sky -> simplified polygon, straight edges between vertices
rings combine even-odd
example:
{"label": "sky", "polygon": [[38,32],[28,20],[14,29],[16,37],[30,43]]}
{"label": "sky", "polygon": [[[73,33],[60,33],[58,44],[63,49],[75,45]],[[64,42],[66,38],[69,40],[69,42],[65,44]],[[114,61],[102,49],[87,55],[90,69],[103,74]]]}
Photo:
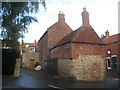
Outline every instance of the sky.
{"label": "sky", "polygon": [[32,23],[29,28],[29,32],[25,34],[24,42],[30,42],[30,43],[34,42],[34,40],[38,41],[48,28],[58,21],[58,17],[59,11],[63,11],[65,15],[65,20],[68,25],[73,29],[71,30],[75,30],[81,26],[82,26],[82,18],[81,13],[83,12],[83,8],[86,7],[88,12],[89,12],[89,18],[90,24],[99,36],[100,38],[101,36],[101,34],[105,34],[105,31],[109,30],[110,35],[113,35],[118,33],[118,4],[119,0],[46,0],[46,5],[47,9],[46,12],[44,8],[41,4],[39,7],[39,11],[40,10],[38,14],[36,14],[32,15],[38,19],[38,23]]}

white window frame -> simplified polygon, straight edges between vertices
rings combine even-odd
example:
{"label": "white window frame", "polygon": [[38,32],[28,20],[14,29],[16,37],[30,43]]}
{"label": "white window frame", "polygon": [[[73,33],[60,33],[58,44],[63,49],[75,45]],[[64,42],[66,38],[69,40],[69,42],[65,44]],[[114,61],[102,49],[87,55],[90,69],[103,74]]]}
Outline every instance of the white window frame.
{"label": "white window frame", "polygon": [[29,47],[29,52],[35,52],[35,47]]}
{"label": "white window frame", "polygon": [[117,57],[117,55],[113,55],[110,57]]}
{"label": "white window frame", "polygon": [[109,68],[108,65],[108,59],[111,60],[111,57],[106,57],[107,63],[107,69],[111,69],[111,65]]}

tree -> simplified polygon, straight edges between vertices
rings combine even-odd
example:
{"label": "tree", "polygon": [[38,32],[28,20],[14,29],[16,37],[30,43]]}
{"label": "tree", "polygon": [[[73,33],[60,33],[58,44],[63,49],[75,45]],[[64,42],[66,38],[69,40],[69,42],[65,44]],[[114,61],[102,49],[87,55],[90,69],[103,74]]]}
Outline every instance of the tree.
{"label": "tree", "polygon": [[[38,6],[39,8],[39,3],[41,2],[2,2],[2,29],[1,34],[4,40],[5,41],[9,41],[9,45],[7,46],[11,46],[10,47],[15,49],[19,49],[19,45],[18,40],[21,36],[23,38],[24,35],[23,34],[27,32],[28,32],[28,28],[31,23],[34,22],[39,22],[36,20],[38,19],[30,15],[33,13],[37,13],[39,11]],[[41,3],[45,8],[46,9],[45,1],[43,0],[42,1]]]}

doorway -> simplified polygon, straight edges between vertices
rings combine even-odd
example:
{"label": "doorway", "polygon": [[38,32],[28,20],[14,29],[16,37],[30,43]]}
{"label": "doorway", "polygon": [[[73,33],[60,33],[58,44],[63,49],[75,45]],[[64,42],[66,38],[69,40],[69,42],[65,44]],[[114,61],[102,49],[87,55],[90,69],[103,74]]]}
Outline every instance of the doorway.
{"label": "doorway", "polygon": [[35,60],[34,59],[30,59],[30,69],[34,69],[35,67]]}
{"label": "doorway", "polygon": [[112,68],[113,70],[117,70],[117,64],[116,57],[111,57],[112,61]]}

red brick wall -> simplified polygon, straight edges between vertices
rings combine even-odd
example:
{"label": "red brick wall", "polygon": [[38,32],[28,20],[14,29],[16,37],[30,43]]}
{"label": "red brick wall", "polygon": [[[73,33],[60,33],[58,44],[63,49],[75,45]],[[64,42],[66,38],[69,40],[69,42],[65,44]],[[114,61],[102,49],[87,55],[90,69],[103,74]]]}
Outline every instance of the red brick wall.
{"label": "red brick wall", "polygon": [[78,58],[79,55],[99,55],[103,58],[105,59],[105,53],[104,46],[97,45],[85,44],[75,44],[71,43],[73,44],[67,44],[56,48],[52,50],[51,51],[51,58],[56,58],[57,57],[61,59],[70,58]]}
{"label": "red brick wall", "polygon": [[117,59],[119,60],[117,61],[119,65],[119,71],[120,69],[120,42],[118,45],[118,56],[117,54],[118,58]]}
{"label": "red brick wall", "polygon": [[111,54],[114,55],[118,55],[118,43],[114,43],[114,44],[107,45],[105,46],[105,50],[106,56],[108,56],[107,52],[109,48],[111,50]]}
{"label": "red brick wall", "polygon": [[107,54],[108,49],[112,50],[111,51],[111,56],[114,55],[118,56],[116,57],[117,59],[117,62],[120,70],[120,57],[119,52],[120,54],[120,50],[119,46],[120,48],[120,43],[113,43],[115,44],[110,44],[105,46],[105,56],[108,57],[110,56]]}
{"label": "red brick wall", "polygon": [[71,45],[73,44],[67,44],[56,48],[52,50],[51,51],[51,58],[65,59],[67,59],[71,58]]}
{"label": "red brick wall", "polygon": [[39,59],[40,65],[42,63],[41,58],[41,47],[42,49],[41,45],[41,41],[43,40],[39,41],[38,42],[38,47],[39,55]]}
{"label": "red brick wall", "polygon": [[60,40],[68,34],[72,32],[72,29],[64,22],[57,22],[54,26],[48,29],[48,40],[49,48],[51,48],[57,44]]}
{"label": "red brick wall", "polygon": [[47,44],[48,46],[47,41],[47,32],[41,39],[38,43],[39,47],[39,59],[41,64],[44,65],[44,61],[47,60],[47,51],[48,53]]}
{"label": "red brick wall", "polygon": [[99,55],[103,58],[105,58],[104,47],[104,46],[99,45],[85,44],[72,44],[72,56],[70,57],[75,58],[76,58],[80,55]]}
{"label": "red brick wall", "polygon": [[49,28],[48,29],[46,34],[44,34],[44,35],[39,42],[38,47],[39,45],[39,56],[41,64],[44,65],[44,61],[50,59],[51,56],[50,55],[49,49],[50,49],[56,45],[62,38],[71,32],[72,32],[72,30],[66,23],[61,21],[62,22],[58,22],[53,25]]}

